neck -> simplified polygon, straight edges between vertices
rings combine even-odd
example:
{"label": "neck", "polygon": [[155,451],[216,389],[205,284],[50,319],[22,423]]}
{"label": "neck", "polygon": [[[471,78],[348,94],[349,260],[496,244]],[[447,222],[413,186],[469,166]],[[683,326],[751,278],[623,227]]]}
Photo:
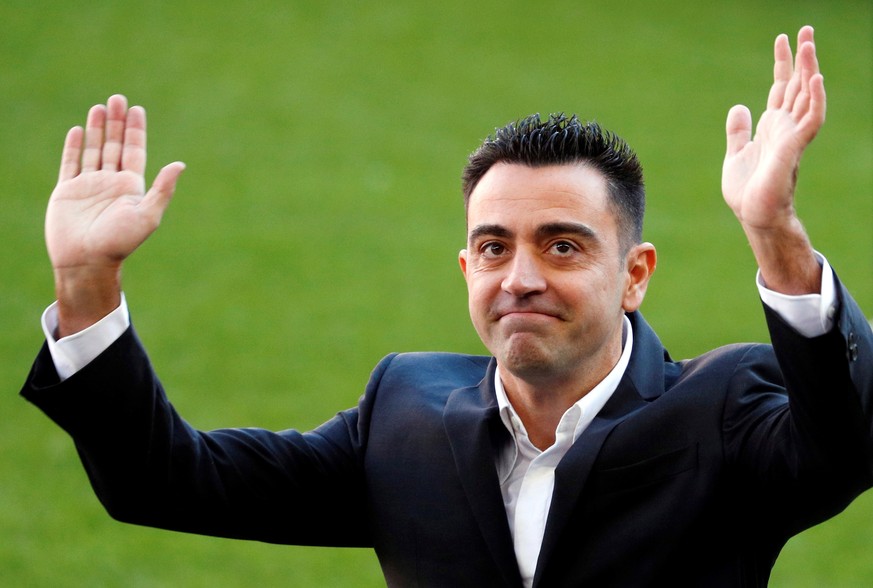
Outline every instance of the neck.
{"label": "neck", "polygon": [[534,446],[543,451],[554,444],[558,425],[565,412],[595,387],[605,377],[618,361],[619,353],[604,371],[600,370],[589,372],[588,377],[563,380],[553,379],[547,382],[521,378],[514,374],[501,370],[501,378],[507,397],[524,425],[530,440]]}
{"label": "neck", "polygon": [[[625,336],[619,335],[598,354],[581,363],[577,369],[567,373],[521,373],[515,372],[503,365],[500,366],[500,379],[508,400],[523,423],[532,444],[543,451],[555,443],[557,427],[566,411],[600,384],[615,368],[620,361],[625,350]],[[627,332],[627,352],[630,353],[632,334]]]}

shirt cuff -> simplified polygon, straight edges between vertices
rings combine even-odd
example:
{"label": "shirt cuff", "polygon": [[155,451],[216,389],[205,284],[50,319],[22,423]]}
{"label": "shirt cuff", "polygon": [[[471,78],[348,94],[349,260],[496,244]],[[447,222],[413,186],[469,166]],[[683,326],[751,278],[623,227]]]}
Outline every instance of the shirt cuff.
{"label": "shirt cuff", "polygon": [[125,332],[130,325],[129,312],[125,297],[122,292],[120,306],[99,321],[83,330],[58,340],[55,339],[58,325],[57,301],[49,306],[42,315],[41,323],[52,359],[61,381],[65,380],[86,366],[104,351]]}
{"label": "shirt cuff", "polygon": [[795,296],[787,295],[768,289],[763,281],[760,270],[758,270],[756,281],[762,301],[798,332],[805,337],[816,337],[824,334],[832,328],[836,311],[836,303],[835,282],[833,272],[827,260],[816,251],[816,256],[822,267],[822,280],[820,293]]}

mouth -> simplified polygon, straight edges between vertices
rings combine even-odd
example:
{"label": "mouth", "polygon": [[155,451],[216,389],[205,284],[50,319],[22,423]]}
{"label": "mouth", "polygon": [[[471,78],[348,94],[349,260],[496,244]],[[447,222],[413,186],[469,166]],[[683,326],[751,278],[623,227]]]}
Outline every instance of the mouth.
{"label": "mouth", "polygon": [[534,321],[557,320],[560,318],[555,314],[550,312],[527,310],[511,310],[498,314],[498,321]]}

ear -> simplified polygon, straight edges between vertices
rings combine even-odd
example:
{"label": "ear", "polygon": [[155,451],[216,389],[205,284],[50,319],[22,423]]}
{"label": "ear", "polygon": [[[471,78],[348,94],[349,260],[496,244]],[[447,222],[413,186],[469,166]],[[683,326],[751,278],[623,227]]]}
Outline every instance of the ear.
{"label": "ear", "polygon": [[462,249],[459,253],[458,261],[459,261],[460,268],[466,280],[467,277],[467,249]]}
{"label": "ear", "polygon": [[623,309],[627,312],[634,312],[641,306],[650,280],[656,268],[657,258],[655,246],[648,242],[635,245],[626,256],[627,285],[622,302]]}

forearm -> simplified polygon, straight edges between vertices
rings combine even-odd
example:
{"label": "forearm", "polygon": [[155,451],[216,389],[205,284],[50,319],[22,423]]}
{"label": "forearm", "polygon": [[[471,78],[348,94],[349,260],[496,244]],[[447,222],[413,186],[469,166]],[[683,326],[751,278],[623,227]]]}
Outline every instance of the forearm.
{"label": "forearm", "polygon": [[[755,485],[764,484],[771,490],[757,499],[755,504],[770,516],[782,518],[791,525],[790,532],[798,532],[835,514],[873,483],[873,364],[868,360],[873,354],[873,334],[859,308],[835,278],[837,304],[832,328],[820,336],[806,337],[765,304],[765,311],[776,362],[762,354],[750,355],[735,372],[725,410],[726,447],[730,459]],[[854,340],[858,346],[857,355],[848,351]]]}
{"label": "forearm", "polygon": [[848,464],[857,456],[854,466],[862,466],[869,476],[873,467],[873,363],[873,334],[864,314],[844,287],[835,279],[836,301],[832,329],[819,337],[798,337],[794,329],[774,313],[768,311],[767,320],[775,353],[789,394],[794,432],[812,441],[825,451],[827,447],[834,450],[828,459]]}
{"label": "forearm", "polygon": [[785,295],[799,295],[819,293],[821,289],[822,270],[809,239],[798,218],[794,217],[784,225],[763,229],[743,226],[746,235],[761,272],[761,276],[767,288]]}
{"label": "forearm", "polygon": [[834,318],[834,328],[819,337],[801,337],[775,313],[767,312],[767,320],[775,352],[788,394],[791,413],[791,433],[801,462],[834,473],[833,483],[843,476],[866,487],[873,481],[873,374],[873,334],[862,312],[846,290],[837,282],[837,308]]}

